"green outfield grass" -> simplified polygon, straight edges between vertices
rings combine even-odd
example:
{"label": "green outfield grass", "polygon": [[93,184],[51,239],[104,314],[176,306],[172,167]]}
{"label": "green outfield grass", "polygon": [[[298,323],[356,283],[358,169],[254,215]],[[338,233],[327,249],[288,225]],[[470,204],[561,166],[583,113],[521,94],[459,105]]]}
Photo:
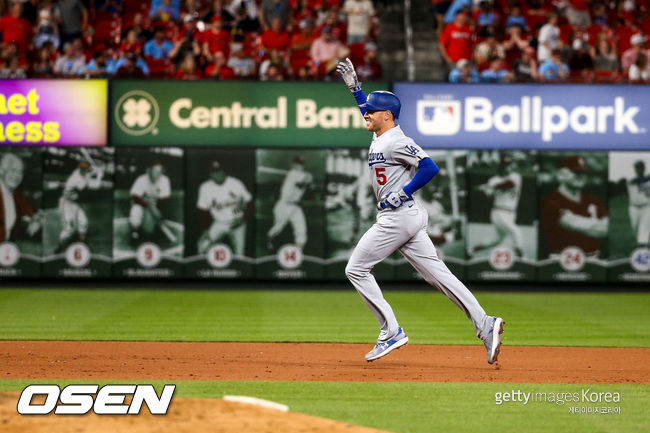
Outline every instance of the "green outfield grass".
{"label": "green outfield grass", "polygon": [[[255,396],[286,404],[294,411],[401,433],[462,432],[473,433],[485,431],[541,433],[556,432],[587,433],[644,431],[647,427],[647,406],[650,401],[650,386],[618,385],[554,385],[498,383],[395,383],[283,382],[177,381],[176,397],[220,398],[227,394]],[[496,405],[495,393],[516,391],[551,394],[577,392],[581,398],[583,389],[593,392],[620,392],[620,402],[599,404],[587,402],[558,404],[549,402],[530,402],[526,405],[518,402],[506,402]],[[92,383],[88,381],[60,380],[0,380],[0,389],[18,391],[33,383],[56,383],[62,386],[72,383]],[[568,408],[575,407],[620,407],[620,414],[571,414]],[[206,421],[219,421],[206,414]],[[159,391],[165,382],[156,381]],[[100,383],[123,383],[123,381],[107,381]]]}
{"label": "green outfield grass", "polygon": [[[379,329],[374,318],[353,289],[345,290],[145,290],[127,287],[119,290],[95,289],[30,289],[8,288],[0,290],[0,339],[79,340],[220,341],[360,342],[373,342]],[[477,297],[489,313],[502,315],[507,321],[504,343],[511,345],[620,346],[637,347],[650,347],[650,338],[647,331],[650,327],[650,295],[643,293],[558,293],[479,292]],[[478,344],[471,325],[462,312],[444,296],[434,291],[393,291],[386,291],[386,297],[392,304],[402,325],[414,344]]]}

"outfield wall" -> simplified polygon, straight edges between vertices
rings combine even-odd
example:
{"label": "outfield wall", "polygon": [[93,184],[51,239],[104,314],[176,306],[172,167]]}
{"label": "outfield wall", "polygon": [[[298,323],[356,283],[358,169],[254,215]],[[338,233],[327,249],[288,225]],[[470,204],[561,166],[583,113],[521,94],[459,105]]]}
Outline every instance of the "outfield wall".
{"label": "outfield wall", "polygon": [[[115,277],[154,278],[343,280],[345,263],[358,239],[373,222],[376,213],[367,168],[368,133],[347,89],[337,83],[256,83],[138,81],[25,80],[0,83],[4,100],[0,107],[3,128],[2,143],[22,145],[0,147],[6,174],[23,172],[10,200],[1,200],[0,277],[97,278]],[[648,139],[650,90],[645,86],[581,86],[563,85],[455,86],[440,84],[395,83],[393,87],[403,102],[400,124],[441,167],[441,173],[417,195],[429,214],[428,233],[449,267],[460,277],[472,281],[650,282],[650,252],[647,247],[650,227],[650,143]],[[151,203],[135,203],[131,197],[134,186],[155,165],[163,166],[169,197],[155,205],[161,213],[145,210]],[[379,280],[416,280],[420,278],[397,252],[373,270]],[[228,178],[227,191],[210,180],[216,161]],[[572,182],[580,192],[572,201],[557,189]],[[390,83],[373,83],[366,91],[390,87]],[[497,186],[506,178],[515,179],[516,187]],[[79,181],[81,163],[89,165]],[[300,159],[305,170],[293,170]]]}

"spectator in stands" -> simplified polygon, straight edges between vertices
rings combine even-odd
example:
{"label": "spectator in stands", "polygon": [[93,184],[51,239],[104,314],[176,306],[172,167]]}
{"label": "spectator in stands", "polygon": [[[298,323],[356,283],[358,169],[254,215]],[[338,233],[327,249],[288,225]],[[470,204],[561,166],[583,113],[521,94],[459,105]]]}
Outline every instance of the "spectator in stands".
{"label": "spectator in stands", "polygon": [[201,53],[201,47],[198,39],[199,33],[196,28],[194,16],[190,14],[186,14],[183,19],[184,25],[182,29],[175,38],[172,49],[169,56],[175,63],[179,67],[189,53],[195,56],[199,56]]}
{"label": "spectator in stands", "polygon": [[306,65],[299,67],[297,74],[296,75],[296,79],[299,81],[310,81],[314,80],[314,78],[309,69]]}
{"label": "spectator in stands", "polygon": [[604,3],[600,2],[597,2],[592,5],[592,21],[593,25],[608,26],[608,17],[607,10]]}
{"label": "spectator in stands", "polygon": [[449,74],[448,79],[450,83],[479,83],[479,74],[477,70],[472,66],[471,62],[467,59],[460,59],[456,64],[454,70],[453,68]]}
{"label": "spectator in stands", "polygon": [[342,43],[347,40],[347,25],[345,21],[340,19],[340,15],[338,7],[331,7],[328,11],[324,21],[320,24],[319,31],[316,32],[318,36],[324,27],[329,27],[332,31],[333,34],[337,36]]}
{"label": "spectator in stands", "polygon": [[233,14],[230,13],[228,9],[224,7],[224,0],[214,0],[211,4],[211,6],[201,18],[205,22],[211,22],[215,17],[219,17],[221,20],[221,24],[223,29],[229,32],[231,31],[235,19]]}
{"label": "spectator in stands", "polygon": [[547,60],[540,64],[538,71],[540,79],[544,81],[564,81],[569,75],[569,66],[562,62],[560,50],[553,50],[551,59]]}
{"label": "spectator in stands", "polygon": [[288,68],[286,60],[279,51],[275,50],[271,50],[267,59],[266,59],[260,64],[259,73],[259,78],[263,81],[267,80],[268,74],[268,68],[274,67],[276,71],[279,71],[283,76],[288,74],[289,68]]}
{"label": "spectator in stands", "polygon": [[498,42],[495,34],[491,32],[487,32],[485,35],[486,39],[476,46],[474,53],[475,64],[480,72],[490,67],[491,59],[494,57],[505,58],[505,50],[501,43]]}
{"label": "spectator in stands", "polygon": [[178,0],[153,0],[149,13],[149,18],[154,22],[159,21],[166,23],[169,21],[178,21],[180,18],[180,5]]}
{"label": "spectator in stands", "polygon": [[[107,56],[107,69],[110,75],[115,75],[119,69],[123,67],[128,61],[134,61],[135,67],[141,70],[144,76],[149,76],[150,72],[149,66],[144,59],[140,56],[134,53],[127,53],[115,60]],[[128,64],[127,71],[131,69]],[[140,74],[136,72],[136,74]]]}
{"label": "spectator in stands", "polygon": [[242,4],[235,12],[233,24],[234,32],[234,40],[239,41],[244,41],[249,33],[259,32],[261,27],[256,15],[249,15],[247,7]]}
{"label": "spectator in stands", "polygon": [[24,67],[20,65],[18,57],[14,55],[0,70],[0,79],[26,79],[27,75],[26,71]]}
{"label": "spectator in stands", "polygon": [[467,13],[461,10],[456,14],[456,18],[454,22],[447,25],[443,31],[439,43],[439,47],[442,57],[448,64],[452,66],[461,59],[468,59],[472,58],[474,36],[473,32],[468,23],[468,17]]}
{"label": "spectator in stands", "polygon": [[262,48],[266,51],[273,49],[281,51],[287,51],[289,47],[290,37],[289,33],[282,27],[282,20],[278,17],[274,17],[271,22],[271,28],[262,34],[261,41]]}
{"label": "spectator in stands", "polygon": [[435,23],[436,35],[438,39],[439,39],[443,29],[445,25],[444,21],[444,17],[451,4],[451,0],[431,0],[433,13],[435,17]]}
{"label": "spectator in stands", "polygon": [[521,57],[514,61],[512,69],[514,82],[532,82],[538,80],[538,66],[535,57],[535,49],[529,46],[524,49]]}
{"label": "spectator in stands", "polygon": [[206,69],[205,73],[208,78],[219,80],[231,80],[235,79],[235,74],[232,68],[228,67],[226,63],[226,58],[225,54],[221,51],[216,51],[213,56],[214,62],[209,65]]}
{"label": "spectator in stands", "polygon": [[594,67],[593,59],[590,53],[590,47],[588,43],[578,36],[572,43],[572,50],[568,62],[569,71],[593,71]]}
{"label": "spectator in stands", "polygon": [[281,72],[279,68],[274,65],[270,65],[266,72],[264,76],[264,81],[284,81],[285,79],[284,75]]}
{"label": "spectator in stands", "polygon": [[523,36],[523,28],[518,24],[512,24],[507,30],[508,34],[506,40],[501,44],[505,53],[505,63],[508,65],[512,65],[516,59],[520,58],[526,48],[530,47],[530,42],[528,37]]}
{"label": "spectator in stands", "polygon": [[299,23],[300,31],[293,34],[290,41],[290,57],[292,70],[295,75],[302,66],[306,66],[310,61],[310,49],[312,44],[315,39],[313,20],[309,19],[304,19]]}
{"label": "spectator in stands", "polygon": [[648,63],[648,57],[646,53],[640,52],[637,56],[636,62],[630,66],[628,76],[629,82],[646,82],[650,81],[650,66]]}
{"label": "spectator in stands", "polygon": [[541,65],[546,61],[552,60],[553,56],[553,51],[560,48],[560,30],[557,24],[558,22],[558,16],[556,12],[551,12],[548,14],[547,23],[539,30],[537,51],[538,61]]}
{"label": "spectator in stands", "polygon": [[216,60],[215,56],[217,52],[222,52],[225,58],[228,59],[230,46],[232,39],[231,33],[222,28],[222,19],[218,16],[212,17],[212,22],[209,30],[203,33],[202,38],[202,53],[209,63],[214,63]]}
{"label": "spectator in stands", "polygon": [[484,32],[494,31],[498,23],[499,16],[494,12],[493,6],[491,0],[481,0],[479,4],[479,8],[475,11],[474,16],[474,22],[476,27],[475,31],[482,36]]}
{"label": "spectator in stands", "polygon": [[289,3],[289,0],[263,0],[260,6],[258,17],[264,31],[269,30],[274,17],[278,17],[281,22],[281,28],[286,29],[289,22],[291,11]]}
{"label": "spectator in stands", "polygon": [[186,54],[176,72],[175,78],[182,80],[194,80],[203,78],[203,74],[202,70],[198,67],[194,56],[191,52]]}
{"label": "spectator in stands", "polygon": [[124,0],[95,0],[94,3],[95,13],[102,13],[121,14],[123,7]]}
{"label": "spectator in stands", "polygon": [[232,43],[232,54],[227,63],[227,64],[234,72],[236,77],[246,79],[254,77],[256,73],[256,62],[244,52],[243,45],[242,43]]}
{"label": "spectator in stands", "polygon": [[647,39],[643,34],[639,33],[630,36],[630,41],[631,47],[624,52],[621,57],[621,66],[624,73],[627,73],[632,64],[636,63],[637,58],[638,54],[646,50],[645,46]]}
{"label": "spectator in stands", "polygon": [[347,40],[349,44],[366,41],[368,37],[372,18],[374,16],[375,12],[372,2],[369,0],[345,0],[343,9],[347,16]]}
{"label": "spectator in stands", "polygon": [[34,45],[39,50],[45,41],[50,41],[54,46],[58,48],[60,41],[58,30],[58,26],[54,22],[50,8],[44,8],[39,11],[39,17],[35,32]]}
{"label": "spectator in stands", "polygon": [[312,61],[316,67],[319,76],[332,70],[335,66],[337,59],[345,57],[347,49],[341,42],[336,34],[328,27],[324,27],[321,32],[321,36],[314,41],[311,46],[310,53]]}
{"label": "spectator in stands", "polygon": [[127,53],[121,60],[123,61],[117,63],[121,63],[117,68],[115,75],[116,78],[133,78],[140,79],[145,78],[145,74],[143,70],[136,64],[137,60],[137,56],[133,53]]}
{"label": "spectator in stands", "polygon": [[380,80],[383,76],[383,72],[381,64],[378,60],[377,55],[378,50],[376,44],[370,42],[365,45],[363,62],[355,67],[358,76],[361,81],[367,81]]}
{"label": "spectator in stands", "polygon": [[503,58],[496,56],[490,59],[490,64],[489,68],[481,72],[480,77],[480,81],[484,83],[504,83],[512,81],[512,74],[508,70],[503,67]]}
{"label": "spectator in stands", "polygon": [[126,36],[120,45],[119,50],[119,54],[123,55],[130,52],[139,55],[142,53],[143,48],[143,44],[138,40],[136,32],[133,28],[132,30],[127,31]]}
{"label": "spectator in stands", "polygon": [[99,50],[94,53],[92,58],[84,67],[79,73],[87,78],[105,78],[110,75],[108,66],[107,55],[105,51]]}
{"label": "spectator in stands", "polygon": [[517,5],[513,5],[510,11],[510,14],[506,20],[505,24],[506,30],[514,26],[519,26],[523,31],[527,31],[528,28],[525,17],[521,14],[521,7]]}
{"label": "spectator in stands", "polygon": [[50,51],[46,45],[45,45],[38,50],[37,58],[32,66],[32,70],[31,75],[36,78],[48,78],[54,75],[54,63],[49,56],[51,55]]}
{"label": "spectator in stands", "polygon": [[156,27],[154,31],[154,37],[144,45],[144,56],[156,59],[164,59],[168,58],[170,54],[173,49],[173,44],[169,41],[165,39],[165,30],[161,27]]}
{"label": "spectator in stands", "polygon": [[292,17],[295,22],[299,23],[305,19],[315,20],[316,16],[316,12],[315,7],[312,6],[313,0],[298,0],[293,10]]}
{"label": "spectator in stands", "polygon": [[468,14],[472,7],[472,0],[453,0],[451,4],[447,9],[447,11],[444,17],[444,23],[447,25],[452,23],[456,21],[457,13],[463,11]]}
{"label": "spectator in stands", "polygon": [[135,31],[138,40],[143,44],[150,40],[153,36],[153,33],[147,28],[145,16],[139,12],[133,16],[133,25],[125,31],[125,35],[131,30]]}
{"label": "spectator in stands", "polygon": [[589,4],[592,0],[569,0],[566,11],[566,15],[569,22],[572,26],[585,27],[591,25],[591,19],[589,9]]}
{"label": "spectator in stands", "polygon": [[605,33],[599,33],[596,47],[593,48],[594,52],[593,59],[594,57],[594,71],[607,71],[616,72],[619,68],[619,63],[615,45],[610,43],[609,39]]}
{"label": "spectator in stands", "polygon": [[23,54],[27,53],[33,34],[33,29],[31,23],[26,19],[21,16],[23,8],[22,4],[18,2],[13,2],[9,8],[9,13],[0,19],[0,31],[2,34],[2,41],[5,45],[10,42],[16,42],[19,53]]}
{"label": "spectator in stands", "polygon": [[88,25],[88,11],[81,0],[59,0],[57,4],[57,8],[61,18],[60,31],[61,43],[64,44],[77,38],[81,38]]}
{"label": "spectator in stands", "polygon": [[70,76],[77,75],[81,72],[85,65],[85,60],[84,56],[76,51],[71,41],[64,44],[63,53],[57,60],[54,66],[54,73],[66,76]]}

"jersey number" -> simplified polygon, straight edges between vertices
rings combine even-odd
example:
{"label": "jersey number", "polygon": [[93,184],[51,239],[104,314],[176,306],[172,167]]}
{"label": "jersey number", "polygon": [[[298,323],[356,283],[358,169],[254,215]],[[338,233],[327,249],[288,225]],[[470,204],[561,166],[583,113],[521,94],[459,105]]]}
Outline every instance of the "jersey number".
{"label": "jersey number", "polygon": [[376,173],[377,183],[380,185],[385,185],[387,182],[387,178],[385,174],[384,173],[386,169],[387,168],[375,168]]}

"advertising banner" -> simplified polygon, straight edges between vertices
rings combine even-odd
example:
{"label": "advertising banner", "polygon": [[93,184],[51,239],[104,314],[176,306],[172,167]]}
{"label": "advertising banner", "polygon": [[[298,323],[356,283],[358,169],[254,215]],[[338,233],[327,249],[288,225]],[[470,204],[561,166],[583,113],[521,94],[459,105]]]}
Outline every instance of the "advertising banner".
{"label": "advertising banner", "polygon": [[610,256],[608,280],[615,282],[625,281],[630,282],[650,282],[650,152],[610,152],[609,157],[609,246]]}
{"label": "advertising banner", "polygon": [[24,277],[28,278],[39,277],[41,273],[42,239],[43,214],[42,210],[42,148],[32,148],[6,147],[0,149],[0,277]]}
{"label": "advertising banner", "polygon": [[[375,223],[377,211],[376,206],[376,199],[370,183],[368,164],[368,149],[334,149],[327,151],[325,168],[326,174],[325,202],[326,220],[326,246],[327,254],[326,277],[333,280],[345,280],[345,268],[352,251],[363,234]],[[374,266],[372,273],[378,281],[385,281],[394,279],[395,275],[394,267],[389,258]]]}
{"label": "advertising banner", "polygon": [[113,225],[113,275],[123,277],[171,278],[181,276],[184,253],[184,205],[185,185],[183,149],[171,147],[167,148],[153,148],[125,148],[116,150]]}
{"label": "advertising banner", "polygon": [[108,84],[106,80],[0,80],[0,145],[70,145],[93,146],[105,145],[107,141]]}
{"label": "advertising banner", "polygon": [[195,148],[186,150],[186,212],[185,216],[186,226],[186,254],[184,270],[184,277],[213,278],[243,278],[252,279],[254,274],[255,250],[255,215],[254,210],[255,178],[255,150],[247,150]]}
{"label": "advertising banner", "polygon": [[538,235],[537,231],[538,223],[537,213],[536,174],[538,162],[536,151],[471,151],[468,156],[467,173],[468,183],[471,187],[469,191],[467,253],[468,257],[467,272],[468,279],[488,281],[535,281]]}
{"label": "advertising banner", "polygon": [[[465,249],[466,243],[464,228],[467,220],[466,213],[467,194],[466,179],[466,169],[467,151],[443,151],[425,150],[440,168],[440,172],[435,178],[416,193],[416,199],[422,207],[426,209],[428,216],[427,234],[436,248],[438,256],[458,278],[463,279],[465,275]],[[422,278],[403,256],[399,253],[396,271],[398,280],[421,280]]]}
{"label": "advertising banner", "polygon": [[[368,146],[370,137],[354,98],[343,83],[292,83],[184,81],[180,82],[139,80],[135,81],[117,81],[111,84],[111,142],[116,145],[174,145],[181,146],[204,145],[245,146],[337,147]],[[374,82],[363,86],[366,92],[387,88],[388,83]]]}
{"label": "advertising banner", "polygon": [[256,237],[256,278],[293,279],[322,279],[324,275],[325,256],[324,231],[326,218],[323,198],[325,151],[257,149]]}
{"label": "advertising banner", "polygon": [[43,206],[44,218],[43,241],[43,276],[85,278],[111,276],[112,248],[112,233],[114,148],[105,147],[95,148],[73,148],[49,147],[44,149],[43,158]]}
{"label": "advertising banner", "polygon": [[539,244],[537,280],[551,282],[606,281],[607,270],[609,217],[607,201],[608,153],[593,152],[581,154],[564,152],[546,152],[539,155],[540,170],[538,174]]}
{"label": "advertising banner", "polygon": [[497,85],[460,85],[438,84],[395,83],[394,90],[402,102],[400,122],[404,131],[423,147],[491,149],[578,149],[627,150],[650,149],[648,134],[650,127],[650,107],[647,102],[650,97],[650,86],[597,85],[529,85],[519,84]]}

